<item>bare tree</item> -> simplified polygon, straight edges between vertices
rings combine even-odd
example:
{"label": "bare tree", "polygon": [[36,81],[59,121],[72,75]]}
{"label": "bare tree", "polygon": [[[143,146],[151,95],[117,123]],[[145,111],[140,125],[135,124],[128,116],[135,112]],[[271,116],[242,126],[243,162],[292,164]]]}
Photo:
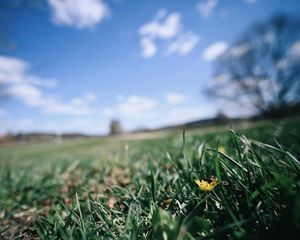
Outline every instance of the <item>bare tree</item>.
{"label": "bare tree", "polygon": [[300,101],[300,19],[293,18],[283,15],[276,15],[266,22],[253,25],[247,30],[243,36],[230,47],[226,51],[216,62],[216,70],[214,76],[209,85],[207,93],[211,95],[221,97],[231,101],[237,102],[245,106],[250,105],[260,113],[267,116],[281,113],[284,108],[291,106]]}

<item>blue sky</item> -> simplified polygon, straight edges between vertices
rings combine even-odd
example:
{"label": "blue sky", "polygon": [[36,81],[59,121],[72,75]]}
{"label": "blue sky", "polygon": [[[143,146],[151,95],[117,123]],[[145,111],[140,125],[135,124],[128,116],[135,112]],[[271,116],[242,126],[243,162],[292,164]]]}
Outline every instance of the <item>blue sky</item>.
{"label": "blue sky", "polygon": [[266,20],[273,14],[279,12],[294,15],[300,12],[300,1],[296,0],[150,0],[145,0],[48,0],[42,10],[34,10],[10,11],[6,20],[10,39],[18,47],[14,50],[2,51],[0,55],[0,83],[6,86],[2,94],[7,97],[1,102],[0,109],[1,118],[0,133],[25,131],[26,132],[39,131],[58,132],[107,133],[110,120],[114,118],[120,119],[124,128],[130,130],[140,127],[156,127],[214,116],[217,112],[221,110],[232,116],[248,113],[206,97],[202,91],[209,83],[213,72],[214,62],[251,23]]}

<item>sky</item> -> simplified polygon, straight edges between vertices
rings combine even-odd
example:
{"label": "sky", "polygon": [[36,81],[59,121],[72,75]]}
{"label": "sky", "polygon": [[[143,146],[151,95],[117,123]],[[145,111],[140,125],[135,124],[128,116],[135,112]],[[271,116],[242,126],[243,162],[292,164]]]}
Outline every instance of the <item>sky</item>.
{"label": "sky", "polygon": [[[0,115],[0,133],[15,132],[49,132],[62,133],[79,132],[89,134],[108,134],[110,119],[119,119],[124,129],[129,131],[139,128],[153,128],[200,119],[213,117],[221,111],[230,116],[237,116],[251,114],[243,109],[234,107],[219,100],[207,97],[204,92],[212,77],[216,60],[252,23],[268,20],[273,14],[280,13],[295,15],[300,13],[300,1],[295,0],[139,0],[48,0],[40,8],[12,10],[0,9],[0,14],[5,21],[7,36],[12,47],[0,50],[0,83],[6,88],[1,92]],[[243,49],[235,49],[238,54],[242,54]]]}

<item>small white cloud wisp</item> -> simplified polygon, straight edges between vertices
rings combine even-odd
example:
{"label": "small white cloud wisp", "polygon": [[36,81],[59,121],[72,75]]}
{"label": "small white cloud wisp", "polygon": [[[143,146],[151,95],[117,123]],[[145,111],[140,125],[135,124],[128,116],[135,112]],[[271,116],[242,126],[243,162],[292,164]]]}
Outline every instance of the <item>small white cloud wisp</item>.
{"label": "small white cloud wisp", "polygon": [[140,28],[139,33],[141,36],[145,36],[154,39],[158,38],[167,39],[171,38],[175,36],[179,33],[181,26],[181,15],[176,12],[170,13],[168,16],[165,11],[163,14],[161,9],[155,16],[152,21],[149,22],[145,24]]}
{"label": "small white cloud wisp", "polygon": [[148,115],[150,111],[154,109],[157,105],[157,101],[155,99],[144,96],[132,95],[131,95],[119,101],[118,105],[116,107],[108,108],[110,107],[104,108],[101,113],[107,117],[122,116],[132,118],[138,118],[142,116],[144,117]]}
{"label": "small white cloud wisp", "polygon": [[205,19],[209,17],[211,17],[210,16],[215,8],[216,8],[218,4],[218,0],[200,0],[197,5],[197,9],[202,17]]}
{"label": "small white cloud wisp", "polygon": [[53,12],[52,21],[57,25],[63,25],[76,27],[77,29],[90,28],[94,26],[102,21],[106,18],[110,16],[110,11],[106,3],[102,0],[47,0]]}
{"label": "small white cloud wisp", "polygon": [[177,93],[173,92],[174,93],[167,93],[164,97],[167,103],[174,104],[182,103],[182,102],[186,100],[186,96],[185,95],[181,93]]}
{"label": "small white cloud wisp", "polygon": [[170,54],[177,53],[180,55],[185,55],[191,52],[196,46],[199,41],[199,38],[195,33],[191,32],[186,32],[178,37],[175,41],[170,44],[167,50],[167,53]]}
{"label": "small white cloud wisp", "polygon": [[87,93],[84,97],[75,98],[68,102],[63,101],[60,99],[45,94],[44,88],[55,87],[58,81],[51,79],[44,79],[29,73],[30,68],[30,64],[20,59],[12,57],[0,56],[0,82],[1,88],[0,95],[15,98],[27,106],[39,108],[44,113],[77,115],[84,115],[91,114],[92,110],[89,104],[91,101],[95,100],[96,96],[94,93]]}
{"label": "small white cloud wisp", "polygon": [[157,47],[153,40],[150,38],[145,37],[140,40],[140,44],[142,49],[141,56],[144,58],[150,58],[156,55],[157,51]]}
{"label": "small white cloud wisp", "polygon": [[203,51],[202,56],[205,61],[212,61],[216,59],[222,55],[228,48],[228,43],[224,41],[221,41],[213,43],[210,45]]}

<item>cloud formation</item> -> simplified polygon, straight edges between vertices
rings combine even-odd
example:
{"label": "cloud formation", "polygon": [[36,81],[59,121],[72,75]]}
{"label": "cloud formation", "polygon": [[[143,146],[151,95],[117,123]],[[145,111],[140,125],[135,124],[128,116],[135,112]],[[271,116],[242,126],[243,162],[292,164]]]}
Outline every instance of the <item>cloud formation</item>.
{"label": "cloud formation", "polygon": [[48,0],[49,5],[52,9],[53,13],[52,19],[55,24],[60,25],[73,26],[79,29],[90,28],[104,20],[105,18],[109,17],[110,13],[108,6],[104,2],[103,0]]}
{"label": "cloud formation", "polygon": [[183,31],[181,14],[175,12],[168,14],[166,10],[160,9],[152,19],[151,21],[147,23],[140,27],[139,32],[140,37],[141,55],[144,58],[150,58],[155,56],[158,52],[158,41],[164,41],[167,46],[167,54],[173,54],[186,55],[195,47],[198,42],[198,36],[194,33],[190,31],[186,32]]}
{"label": "cloud formation", "polygon": [[191,52],[196,46],[199,41],[199,38],[195,33],[191,32],[186,32],[178,37],[175,41],[170,44],[167,50],[167,53],[170,54],[178,53],[180,55],[185,55]]}
{"label": "cloud formation", "polygon": [[212,61],[216,59],[224,53],[228,48],[228,43],[224,41],[221,41],[213,43],[210,45],[203,51],[202,56],[205,61]]}
{"label": "cloud formation", "polygon": [[290,46],[288,54],[292,57],[297,58],[298,58],[299,61],[300,59],[300,40],[296,41]]}
{"label": "cloud formation", "polygon": [[157,47],[153,40],[150,38],[145,37],[140,40],[140,44],[142,49],[141,56],[144,58],[149,58],[155,56],[157,52]]}
{"label": "cloud formation", "polygon": [[186,96],[185,95],[181,93],[177,93],[173,92],[174,93],[167,93],[164,97],[167,103],[173,104],[177,104],[183,102],[186,98]]}
{"label": "cloud formation", "polygon": [[215,115],[215,109],[208,104],[204,104],[203,106],[195,105],[188,105],[183,103],[187,96],[182,93],[166,93],[163,97],[165,101],[162,101],[158,99],[145,96],[134,95],[130,95],[126,97],[119,98],[118,104],[112,107],[109,107],[102,109],[102,115],[108,119],[115,118],[119,119],[124,127],[125,130],[133,130],[139,127],[145,127],[150,128],[161,127],[166,125],[183,123],[187,121],[208,117],[211,117]]}
{"label": "cloud formation", "polygon": [[106,116],[108,117],[112,117],[116,115],[120,115],[126,117],[134,118],[147,115],[149,112],[157,106],[157,101],[154,99],[143,96],[133,95],[131,95],[119,101],[119,104],[114,108],[107,108],[103,109],[102,113]]}
{"label": "cloud formation", "polygon": [[218,4],[218,0],[201,0],[197,5],[196,7],[199,12],[204,19],[208,18],[212,13],[215,8],[216,8]]}
{"label": "cloud formation", "polygon": [[[166,12],[158,12],[158,13],[151,22],[147,23],[141,27],[139,31],[140,35],[148,37],[153,39],[157,38],[168,39],[173,37],[177,35],[179,32],[181,25],[181,16],[178,12],[170,13],[168,16]],[[162,11],[164,10],[159,10]]]}
{"label": "cloud formation", "polygon": [[69,102],[65,102],[61,100],[45,94],[44,88],[55,87],[58,81],[51,79],[44,79],[29,73],[30,68],[30,64],[20,59],[12,57],[0,56],[0,96],[11,97],[17,99],[27,106],[40,108],[44,113],[79,115],[85,115],[89,114],[93,111],[88,104],[95,99],[96,95],[93,93],[88,93],[84,96],[80,98],[74,98]]}
{"label": "cloud formation", "polygon": [[227,53],[228,56],[235,57],[240,57],[247,53],[250,49],[250,46],[249,45],[245,43],[246,44],[235,45],[231,47]]}

